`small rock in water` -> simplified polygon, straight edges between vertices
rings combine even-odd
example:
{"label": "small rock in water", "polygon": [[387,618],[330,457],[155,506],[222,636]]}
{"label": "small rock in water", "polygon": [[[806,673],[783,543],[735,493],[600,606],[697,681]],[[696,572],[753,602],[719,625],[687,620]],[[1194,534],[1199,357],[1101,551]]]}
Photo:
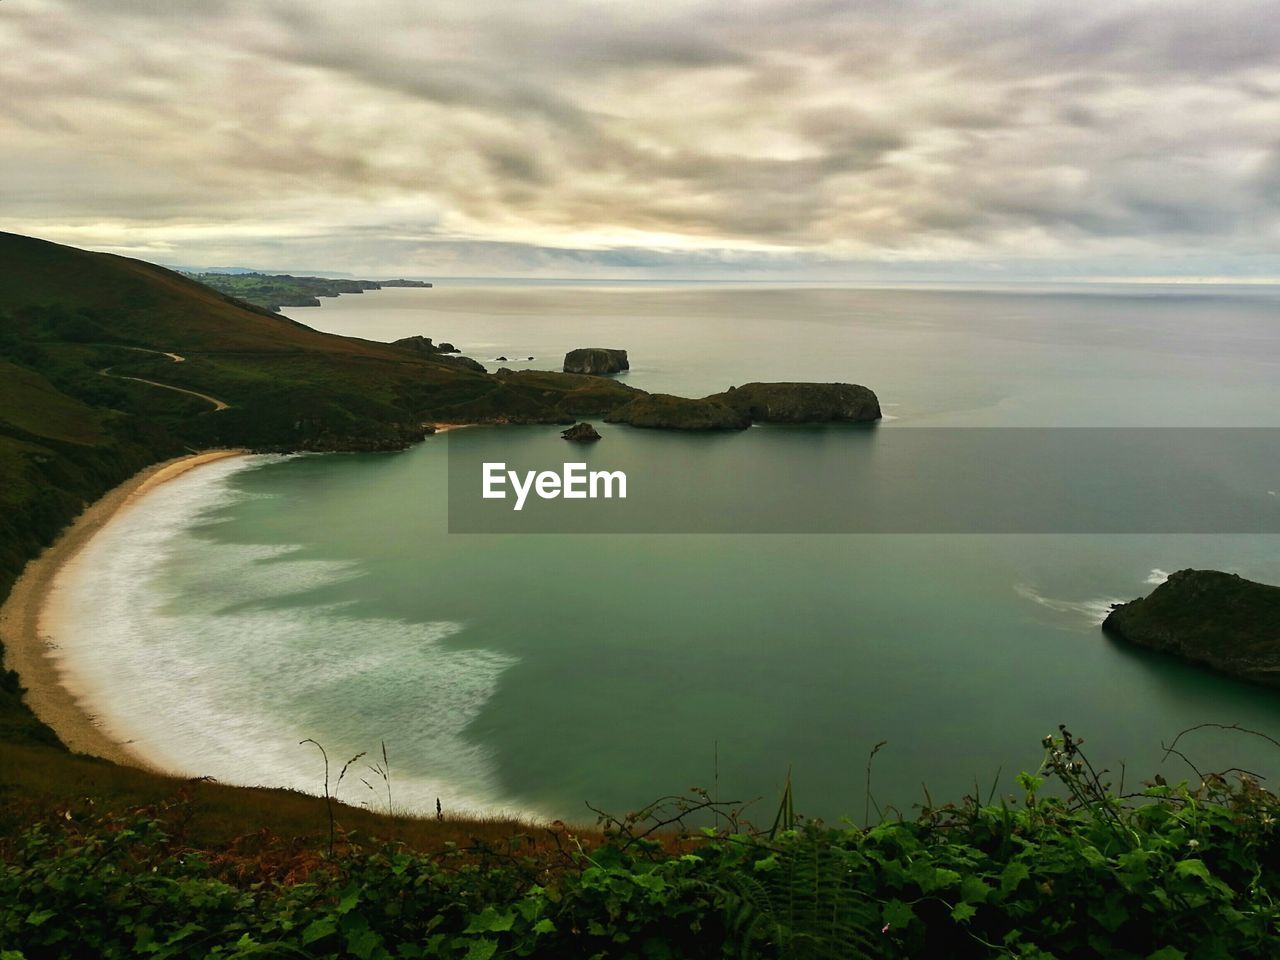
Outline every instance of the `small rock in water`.
{"label": "small rock in water", "polygon": [[581,443],[599,441],[601,436],[591,423],[580,422],[561,433],[562,438],[571,441]]}

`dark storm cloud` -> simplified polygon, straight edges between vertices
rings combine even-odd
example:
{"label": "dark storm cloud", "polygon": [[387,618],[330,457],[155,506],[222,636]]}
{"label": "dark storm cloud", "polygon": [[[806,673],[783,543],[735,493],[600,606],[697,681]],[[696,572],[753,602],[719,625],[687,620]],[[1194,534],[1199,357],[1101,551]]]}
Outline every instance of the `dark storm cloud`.
{"label": "dark storm cloud", "polygon": [[[937,0],[678,0],[646,6],[579,0],[527,5],[493,0],[317,4],[294,0],[116,0],[12,0],[0,6],[0,143],[0,226],[98,245],[245,261],[245,248],[273,257],[280,245],[331,244],[344,235],[368,262],[452,251],[538,268],[580,261],[643,268],[636,251],[651,249],[663,264],[680,254],[724,265],[825,264],[852,258],[936,260],[1174,254],[1275,254],[1280,243],[1280,169],[1274,131],[1280,128],[1280,21],[1271,2],[944,3]],[[543,262],[531,250],[559,250]]]}

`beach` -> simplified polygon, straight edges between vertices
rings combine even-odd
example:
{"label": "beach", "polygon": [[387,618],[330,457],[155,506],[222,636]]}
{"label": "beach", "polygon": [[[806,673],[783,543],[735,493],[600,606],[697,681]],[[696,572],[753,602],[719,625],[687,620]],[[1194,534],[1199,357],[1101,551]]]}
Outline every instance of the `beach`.
{"label": "beach", "polygon": [[471,423],[429,423],[428,426],[433,427],[433,434],[442,434],[454,430],[476,426],[479,424]]}
{"label": "beach", "polygon": [[207,463],[247,454],[244,449],[210,450],[160,463],[145,468],[89,506],[44,552],[28,563],[0,610],[0,638],[4,645],[4,667],[16,671],[25,690],[25,700],[37,717],[51,728],[69,749],[119,763],[153,770],[155,766],[124,744],[115,742],[103,732],[96,717],[83,708],[75,691],[67,685],[57,662],[56,651],[42,628],[59,572],[79,555],[92,538],[116,517],[160,485]]}

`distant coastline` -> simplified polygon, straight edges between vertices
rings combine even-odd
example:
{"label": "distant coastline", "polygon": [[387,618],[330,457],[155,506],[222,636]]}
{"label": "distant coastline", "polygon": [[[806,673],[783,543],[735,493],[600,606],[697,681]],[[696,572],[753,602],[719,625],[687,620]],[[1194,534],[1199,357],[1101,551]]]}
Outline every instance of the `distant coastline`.
{"label": "distant coastline", "polygon": [[320,297],[331,298],[346,294],[360,294],[389,287],[431,288],[433,283],[418,280],[398,279],[380,281],[281,274],[267,274],[254,271],[234,272],[198,272],[184,271],[186,276],[223,294],[279,313],[282,307],[320,307]]}
{"label": "distant coastline", "polygon": [[28,563],[0,609],[0,630],[5,656],[5,666],[17,672],[26,691],[25,700],[37,717],[51,728],[71,751],[100,757],[115,763],[162,772],[145,757],[107,735],[96,718],[83,707],[75,691],[65,681],[54,647],[50,644],[44,625],[60,572],[77,557],[95,535],[121,513],[157,487],[202,465],[249,453],[242,449],[217,449],[169,460],[147,467],[87,507],[50,547]]}

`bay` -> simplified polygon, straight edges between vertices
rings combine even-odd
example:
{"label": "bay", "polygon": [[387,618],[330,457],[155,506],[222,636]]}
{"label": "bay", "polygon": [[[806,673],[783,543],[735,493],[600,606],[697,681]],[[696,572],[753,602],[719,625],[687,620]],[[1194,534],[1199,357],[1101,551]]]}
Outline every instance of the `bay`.
{"label": "bay", "polygon": [[[871,777],[876,801],[908,810],[925,796],[949,800],[1039,763],[1039,739],[1064,721],[1127,786],[1160,771],[1173,781],[1192,774],[1160,749],[1181,729],[1206,720],[1280,731],[1277,694],[1111,643],[1097,627],[1110,602],[1145,594],[1167,572],[1192,565],[1280,583],[1280,539],[1273,535],[628,533],[616,535],[448,533],[448,437],[500,459],[531,443],[560,454],[558,427],[475,427],[393,454],[253,458],[204,468],[157,491],[93,542],[94,555],[63,583],[67,662],[112,730],[176,769],[226,780],[320,789],[317,756],[297,741],[314,736],[337,758],[388,745],[397,804],[424,810],[508,810],[590,821],[586,802],[622,813],[695,784],[755,805],[764,821],[790,768],[800,811],[828,818],[863,815],[867,755],[882,740]],[[573,346],[626,347],[632,360],[624,381],[650,390],[699,395],[751,380],[850,380],[875,388],[890,418],[877,431],[932,427],[1277,427],[1280,416],[1280,299],[1269,289],[886,290],[716,285],[444,284],[429,290],[392,289],[341,298],[290,315],[326,331],[384,340],[418,333],[455,343],[490,367],[554,369]],[[599,454],[636,464],[647,484],[697,485],[712,512],[719,484],[761,483],[759,502],[795,500],[802,474],[824,466],[799,455],[790,428],[765,428],[697,440],[600,424]],[[1205,730],[1187,743],[1202,768],[1237,766],[1280,775],[1280,754],[1260,740]],[[353,778],[343,784],[342,798],[379,807],[386,799]],[[731,442],[735,475],[697,470]],[[680,472],[661,469],[678,443]]]}

